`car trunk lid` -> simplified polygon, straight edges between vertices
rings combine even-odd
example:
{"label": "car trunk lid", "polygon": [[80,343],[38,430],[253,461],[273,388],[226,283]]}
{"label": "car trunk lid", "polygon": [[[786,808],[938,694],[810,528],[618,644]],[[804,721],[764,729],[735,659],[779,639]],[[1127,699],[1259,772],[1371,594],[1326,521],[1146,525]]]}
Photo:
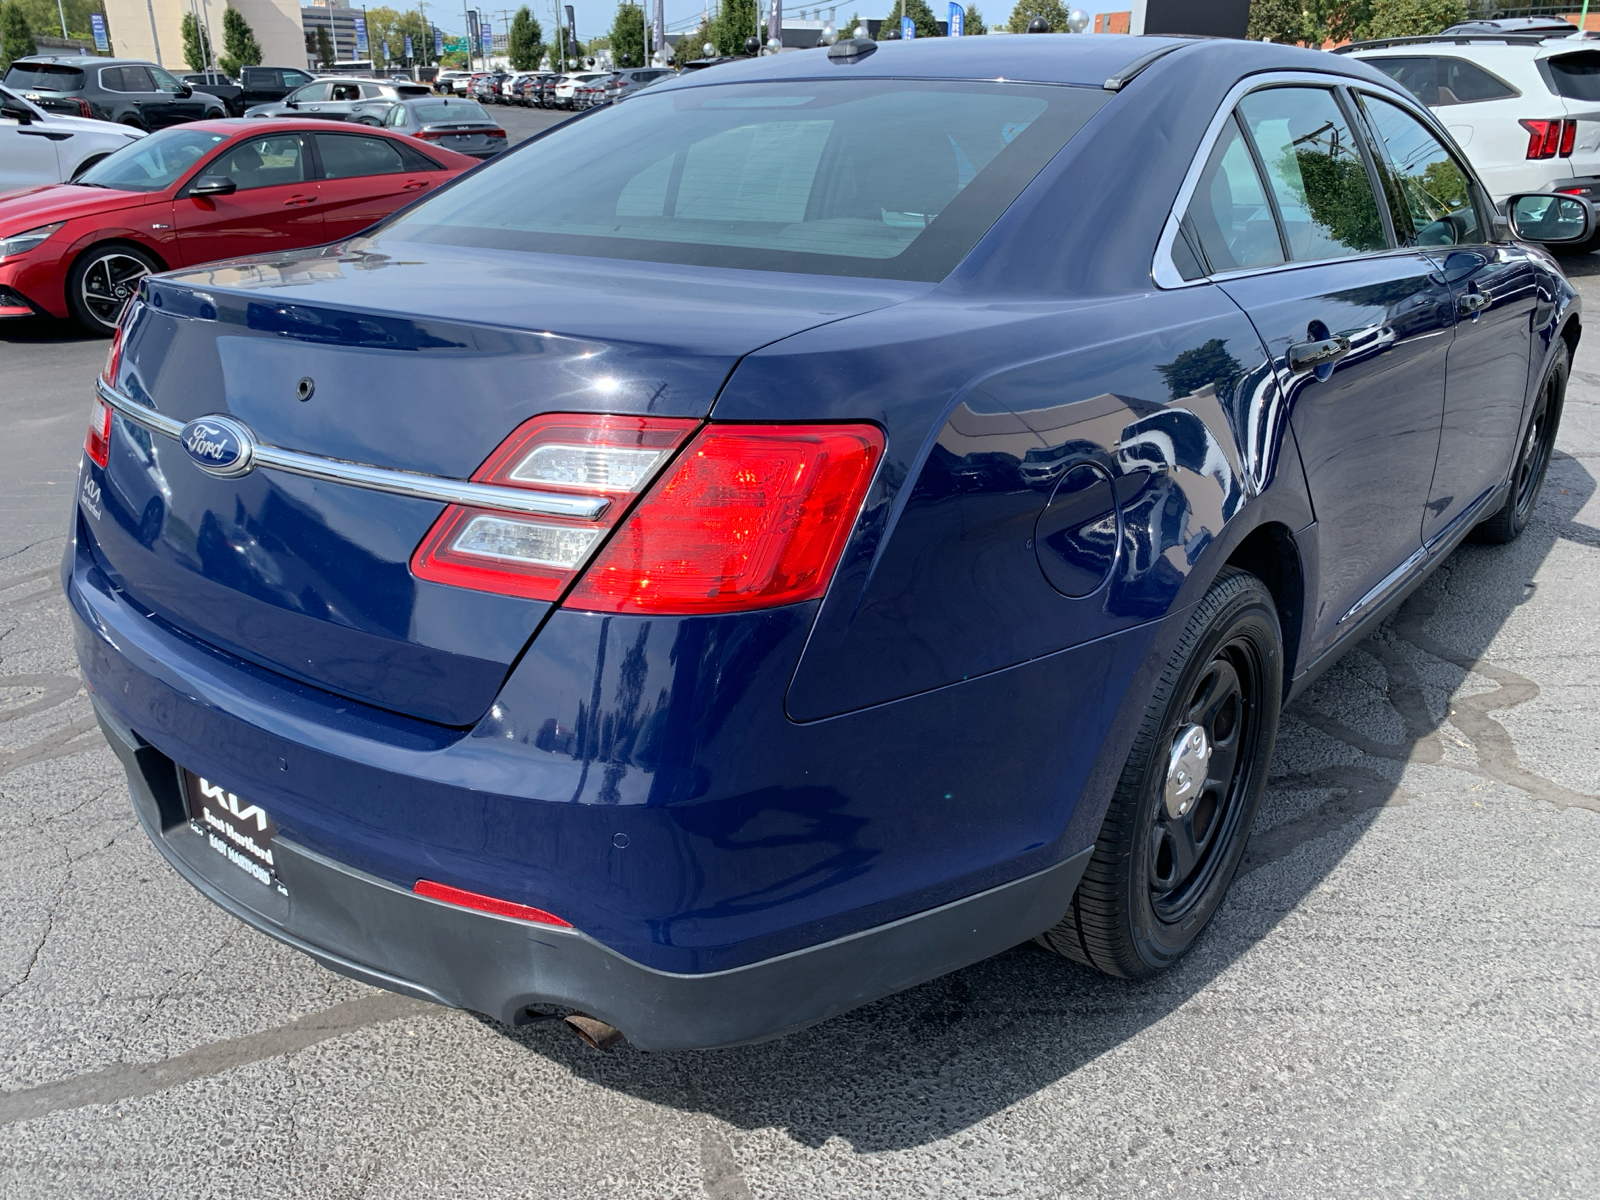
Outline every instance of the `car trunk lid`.
{"label": "car trunk lid", "polygon": [[[242,422],[261,444],[343,461],[464,481],[525,419],[543,412],[609,412],[703,419],[736,361],[751,350],[809,327],[911,298],[929,285],[781,275],[407,245],[394,255],[324,251],[231,263],[153,279],[129,325],[116,383],[120,392],[176,422],[220,414]],[[100,517],[85,517],[105,569],[134,602],[191,637],[303,681],[374,705],[445,724],[468,725],[480,716],[549,607],[544,603],[417,580],[409,558],[442,510],[440,503],[261,469],[227,480],[200,471],[175,440],[118,422]]]}

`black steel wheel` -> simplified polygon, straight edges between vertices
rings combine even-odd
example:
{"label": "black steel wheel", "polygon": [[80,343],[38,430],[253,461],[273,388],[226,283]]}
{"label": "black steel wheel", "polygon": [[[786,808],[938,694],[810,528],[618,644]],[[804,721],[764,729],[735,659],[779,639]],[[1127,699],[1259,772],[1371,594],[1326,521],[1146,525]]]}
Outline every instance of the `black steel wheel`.
{"label": "black steel wheel", "polygon": [[1475,540],[1496,544],[1506,544],[1519,537],[1531,521],[1553,453],[1560,422],[1569,370],[1568,352],[1563,344],[1548,368],[1533,402],[1531,415],[1518,448],[1505,502],[1495,515],[1482,522],[1472,533]]}
{"label": "black steel wheel", "polygon": [[89,332],[106,336],[113,333],[125,307],[137,290],[141,278],[162,269],[153,257],[136,246],[123,243],[112,243],[94,247],[80,255],[67,275],[67,301],[73,316]]}
{"label": "black steel wheel", "polygon": [[1048,948],[1113,976],[1137,979],[1163,969],[1186,952],[1216,912],[1241,860],[1265,784],[1281,706],[1283,669],[1281,632],[1274,598],[1258,577],[1225,567],[1191,616],[1149,703],[1072,907],[1059,924],[1037,939]]}

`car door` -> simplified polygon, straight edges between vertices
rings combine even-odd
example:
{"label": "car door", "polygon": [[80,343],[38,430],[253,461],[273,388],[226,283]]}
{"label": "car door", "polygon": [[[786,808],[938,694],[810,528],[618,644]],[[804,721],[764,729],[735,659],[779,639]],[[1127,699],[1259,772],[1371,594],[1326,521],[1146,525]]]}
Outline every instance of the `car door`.
{"label": "car door", "polygon": [[56,145],[58,137],[65,138],[71,134],[54,134],[37,115],[21,101],[0,91],[0,192],[20,188],[61,182],[62,173]]}
{"label": "car door", "polygon": [[362,98],[361,84],[352,82],[336,82],[331,85],[328,101],[322,105],[317,115],[325,118],[343,121],[351,119]]}
{"label": "car door", "polygon": [[157,89],[154,77],[148,68],[140,64],[126,64],[119,70],[120,89],[137,110],[145,127],[152,131],[167,127],[177,122],[172,105],[174,97]]}
{"label": "car door", "polygon": [[420,169],[420,154],[414,159],[408,157],[408,149],[382,134],[350,132],[315,133],[321,168],[321,179],[317,186],[322,202],[326,240],[335,241],[352,236],[432,189],[443,174]]}
{"label": "car door", "polygon": [[364,123],[381,123],[392,102],[385,95],[382,85],[364,83],[359,85],[359,98],[352,102],[346,119]]}
{"label": "car door", "polygon": [[1516,446],[1529,385],[1532,315],[1538,299],[1538,273],[1527,249],[1495,242],[1484,200],[1470,173],[1416,116],[1388,100],[1364,93],[1360,99],[1395,182],[1391,187],[1396,229],[1434,260],[1453,294],[1457,310],[1456,332],[1449,351],[1441,434],[1422,532],[1424,542],[1434,540],[1467,515],[1506,479]]}
{"label": "car door", "polygon": [[329,81],[315,81],[296,90],[285,97],[284,103],[293,110],[295,114],[311,117],[321,117],[328,103],[332,85]]}
{"label": "car door", "polygon": [[1386,211],[1374,185],[1375,167],[1338,90],[1311,86],[1266,86],[1244,95],[1213,151],[1189,211],[1190,227],[1222,289],[1247,313],[1272,356],[1312,496],[1318,528],[1314,540],[1319,595],[1309,650],[1315,655],[1332,643],[1396,581],[1394,574],[1420,551],[1420,525],[1438,443],[1446,360],[1453,324],[1453,297],[1427,255],[1394,246]]}
{"label": "car door", "polygon": [[168,125],[193,121],[202,119],[206,115],[205,93],[195,91],[161,68],[151,66],[145,68],[151,78],[155,92],[161,99]]}
{"label": "car door", "polygon": [[[317,244],[324,239],[321,207],[305,133],[259,133],[225,148],[181,188],[174,203],[174,222],[183,263],[189,265],[247,254],[276,251]],[[197,180],[220,175],[234,182],[237,190],[230,194],[206,196],[190,194]]]}

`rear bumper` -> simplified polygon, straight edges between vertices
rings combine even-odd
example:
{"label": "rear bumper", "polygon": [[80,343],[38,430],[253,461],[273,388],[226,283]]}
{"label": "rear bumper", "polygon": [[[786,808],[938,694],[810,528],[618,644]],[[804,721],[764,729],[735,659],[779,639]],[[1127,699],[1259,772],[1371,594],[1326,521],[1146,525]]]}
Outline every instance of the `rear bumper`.
{"label": "rear bumper", "polygon": [[779,1037],[1002,951],[1052,925],[1067,908],[1091,850],[1034,874],[929,911],[832,941],[731,970],[701,974],[665,973],[636,963],[578,932],[485,914],[424,898],[279,837],[274,847],[287,897],[254,881],[213,851],[186,823],[174,764],[111,715],[97,699],[95,709],[109,743],[124,764],[138,818],[157,849],[178,872],[209,899],[243,921],[345,975],[400,993],[518,1023],[533,1004],[586,1012],[619,1028],[641,1050],[672,1050],[731,1046]]}

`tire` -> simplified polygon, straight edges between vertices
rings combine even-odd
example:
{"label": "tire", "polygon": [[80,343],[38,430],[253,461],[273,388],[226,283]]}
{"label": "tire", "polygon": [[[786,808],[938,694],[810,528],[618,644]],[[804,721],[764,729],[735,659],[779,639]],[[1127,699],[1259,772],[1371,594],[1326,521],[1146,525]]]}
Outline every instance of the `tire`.
{"label": "tire", "polygon": [[147,128],[144,123],[140,120],[131,116],[128,116],[121,119],[118,123],[125,126],[141,130],[148,132]]}
{"label": "tire", "polygon": [[1500,510],[1477,526],[1472,533],[1473,540],[1493,544],[1507,544],[1519,537],[1531,521],[1552,455],[1559,428],[1569,370],[1569,351],[1563,341],[1547,371],[1534,398],[1534,409],[1517,452],[1507,497]]}
{"label": "tire", "polygon": [[137,281],[144,276],[165,269],[151,255],[136,246],[126,243],[104,243],[93,247],[81,254],[67,273],[67,298],[69,310],[81,326],[92,334],[110,337],[127,303],[137,288]]}
{"label": "tire", "polygon": [[[1282,637],[1274,597],[1256,576],[1227,566],[1197,605],[1155,690],[1123,770],[1082,881],[1065,918],[1035,941],[1061,955],[1117,978],[1141,979],[1168,967],[1188,951],[1214,915],[1238,869],[1265,786],[1281,708],[1283,669]],[[1203,731],[1200,748],[1192,741],[1197,726]]]}
{"label": "tire", "polygon": [[363,126],[372,127],[381,127],[380,121],[365,117],[358,119],[355,123]]}

